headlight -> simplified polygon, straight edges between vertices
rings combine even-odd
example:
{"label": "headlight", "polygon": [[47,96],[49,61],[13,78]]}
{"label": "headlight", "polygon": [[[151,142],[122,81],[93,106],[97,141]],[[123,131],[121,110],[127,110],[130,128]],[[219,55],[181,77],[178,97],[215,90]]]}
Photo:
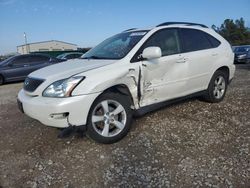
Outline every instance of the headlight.
{"label": "headlight", "polygon": [[246,56],[246,54],[241,54],[243,55],[238,55],[238,58],[245,58]]}
{"label": "headlight", "polygon": [[77,85],[83,80],[84,80],[85,77],[81,76],[77,76],[73,77],[70,77],[70,78],[57,81],[48,86],[43,92],[43,96],[46,97],[56,97],[61,98],[66,97],[70,97],[72,92]]}

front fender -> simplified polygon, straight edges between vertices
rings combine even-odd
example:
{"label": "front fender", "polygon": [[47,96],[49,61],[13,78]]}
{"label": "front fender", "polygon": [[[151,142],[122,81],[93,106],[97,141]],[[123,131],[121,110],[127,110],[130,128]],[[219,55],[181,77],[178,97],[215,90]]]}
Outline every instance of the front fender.
{"label": "front fender", "polygon": [[130,66],[126,66],[112,67],[113,70],[107,69],[107,68],[100,70],[99,71],[95,70],[90,73],[90,71],[87,76],[86,74],[86,79],[81,82],[74,90],[72,94],[73,95],[79,95],[97,93],[102,92],[114,86],[121,85],[126,85],[129,90],[131,94],[136,107],[138,103],[138,99],[137,95],[139,68],[138,69],[139,66],[135,64],[130,64]]}

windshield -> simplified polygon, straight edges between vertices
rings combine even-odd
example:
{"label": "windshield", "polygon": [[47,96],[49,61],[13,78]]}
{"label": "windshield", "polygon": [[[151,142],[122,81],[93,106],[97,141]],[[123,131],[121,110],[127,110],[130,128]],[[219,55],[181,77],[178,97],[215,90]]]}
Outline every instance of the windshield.
{"label": "windshield", "polygon": [[248,52],[250,48],[250,47],[239,47],[235,49],[235,52]]}
{"label": "windshield", "polygon": [[61,54],[56,57],[59,59],[64,58],[65,54]]}
{"label": "windshield", "polygon": [[127,55],[130,51],[142,38],[148,31],[142,31],[126,32],[118,34],[112,37],[107,39],[94,48],[87,52],[82,58],[85,59],[121,59]]}
{"label": "windshield", "polygon": [[16,56],[11,56],[13,57],[10,57],[0,62],[0,65],[3,65],[7,63]]}

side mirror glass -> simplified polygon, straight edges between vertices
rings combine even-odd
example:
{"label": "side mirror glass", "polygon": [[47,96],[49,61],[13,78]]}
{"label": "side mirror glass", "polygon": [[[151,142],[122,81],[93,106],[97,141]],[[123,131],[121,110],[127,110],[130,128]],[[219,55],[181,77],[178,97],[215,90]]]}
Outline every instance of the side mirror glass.
{"label": "side mirror glass", "polygon": [[152,59],[160,58],[162,55],[162,53],[161,48],[157,47],[153,46],[155,47],[148,47],[143,50],[142,57],[145,59],[151,60]]}

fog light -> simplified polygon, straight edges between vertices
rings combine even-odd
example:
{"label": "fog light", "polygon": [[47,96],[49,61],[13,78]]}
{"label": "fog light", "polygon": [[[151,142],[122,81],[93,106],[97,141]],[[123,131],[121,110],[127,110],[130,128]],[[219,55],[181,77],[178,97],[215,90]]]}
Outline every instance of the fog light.
{"label": "fog light", "polygon": [[64,118],[68,117],[69,113],[67,112],[63,113],[59,113],[51,114],[50,117],[54,119],[66,119]]}

